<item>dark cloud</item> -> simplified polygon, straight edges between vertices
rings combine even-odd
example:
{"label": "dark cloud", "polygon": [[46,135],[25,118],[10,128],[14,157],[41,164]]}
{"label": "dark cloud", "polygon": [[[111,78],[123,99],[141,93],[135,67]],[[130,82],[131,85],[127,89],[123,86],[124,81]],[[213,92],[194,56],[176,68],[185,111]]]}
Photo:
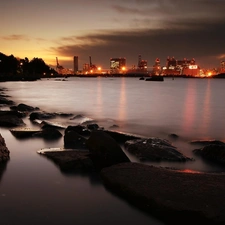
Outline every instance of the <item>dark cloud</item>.
{"label": "dark cloud", "polygon": [[[207,21],[202,21],[201,24],[195,22],[195,20],[191,20],[187,22],[182,21],[183,27],[192,27],[192,29],[158,29],[153,30],[149,29],[136,30],[132,31],[108,31],[91,34],[77,38],[78,37],[70,37],[65,39],[72,41],[68,44],[62,45],[57,48],[52,48],[53,51],[62,56],[70,56],[79,55],[80,68],[84,62],[88,62],[88,57],[91,55],[95,63],[107,67],[109,66],[109,59],[112,57],[126,57],[128,66],[129,65],[137,64],[138,55],[141,54],[148,62],[149,66],[153,65],[155,58],[159,57],[164,65],[167,56],[173,56],[178,59],[187,58],[195,58],[198,63],[203,67],[206,67],[214,65],[219,65],[219,57],[225,55],[225,31],[223,22],[215,23]],[[175,21],[170,27],[177,26]],[[67,62],[71,64],[73,62]]]}

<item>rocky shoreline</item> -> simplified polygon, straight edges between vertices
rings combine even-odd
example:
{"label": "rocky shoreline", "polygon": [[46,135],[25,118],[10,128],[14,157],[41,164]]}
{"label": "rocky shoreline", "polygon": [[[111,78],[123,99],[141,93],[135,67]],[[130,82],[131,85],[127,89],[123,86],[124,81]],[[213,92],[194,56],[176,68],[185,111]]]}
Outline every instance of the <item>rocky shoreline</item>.
{"label": "rocky shoreline", "polygon": [[[210,173],[187,173],[183,171],[146,165],[142,163],[132,163],[121,147],[122,146],[132,155],[142,161],[156,162],[165,161],[171,161],[179,163],[195,160],[184,155],[174,146],[167,140],[151,137],[145,137],[129,134],[119,132],[102,128],[92,121],[83,124],[64,126],[56,122],[57,118],[65,118],[71,120],[77,116],[72,114],[44,112],[39,108],[20,103],[19,105],[8,99],[10,96],[5,95],[5,89],[0,89],[0,105],[2,106],[0,112],[0,127],[7,127],[15,138],[19,139],[34,138],[40,138],[52,140],[63,138],[65,147],[61,148],[40,149],[38,153],[50,159],[59,166],[62,171],[73,171],[79,173],[84,173],[96,172],[100,174],[104,185],[107,189],[120,196],[132,204],[165,222],[168,224],[225,224],[225,206],[223,200],[225,193],[224,191],[225,173],[216,174]],[[194,153],[204,158],[215,162],[225,166],[225,143],[214,140],[200,143],[204,146],[200,149],[194,149]],[[5,164],[9,159],[10,153],[4,140],[4,137],[0,137],[0,176]],[[28,118],[34,124],[36,128],[27,127],[22,118]],[[173,137],[180,138],[176,135],[172,134]]]}

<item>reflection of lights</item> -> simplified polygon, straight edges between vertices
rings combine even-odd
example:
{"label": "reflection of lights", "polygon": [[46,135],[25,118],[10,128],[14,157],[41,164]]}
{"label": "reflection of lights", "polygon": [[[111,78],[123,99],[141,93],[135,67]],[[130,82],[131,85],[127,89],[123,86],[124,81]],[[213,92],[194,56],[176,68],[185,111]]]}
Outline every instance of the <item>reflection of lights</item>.
{"label": "reflection of lights", "polygon": [[122,71],[125,71],[126,69],[126,67],[122,67]]}
{"label": "reflection of lights", "polygon": [[177,172],[181,172],[186,173],[197,174],[202,173],[202,172],[188,169],[185,169]]}
{"label": "reflection of lights", "polygon": [[211,76],[212,74],[212,72],[208,72],[208,76]]}
{"label": "reflection of lights", "polygon": [[91,73],[93,73],[93,70],[90,70]]}
{"label": "reflection of lights", "polygon": [[101,71],[101,67],[98,67],[98,71]]}
{"label": "reflection of lights", "polygon": [[53,73],[51,73],[51,76],[53,76]]}
{"label": "reflection of lights", "polygon": [[46,73],[43,73],[43,75],[46,75]]}

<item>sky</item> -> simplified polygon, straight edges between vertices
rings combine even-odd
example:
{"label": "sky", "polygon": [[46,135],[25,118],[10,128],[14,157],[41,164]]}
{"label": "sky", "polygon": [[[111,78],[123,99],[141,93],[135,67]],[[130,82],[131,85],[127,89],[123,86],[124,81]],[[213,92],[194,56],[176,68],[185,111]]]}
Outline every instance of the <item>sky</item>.
{"label": "sky", "polygon": [[208,68],[219,67],[222,60],[225,60],[225,0],[0,0],[0,25],[1,29],[0,36],[0,52],[20,58],[26,57],[30,60],[36,57],[41,58],[49,65],[54,68],[56,65],[56,57],[58,57],[59,64],[66,68],[73,68],[73,56],[78,56],[79,69],[82,69],[84,63],[89,63],[89,56],[91,56],[92,63],[108,70],[110,58],[125,57],[127,62],[127,69],[138,63],[138,55],[141,55],[142,59],[147,60],[149,68],[153,66],[155,59],[159,58],[162,66],[166,64],[166,60],[167,56],[174,57],[179,60],[185,58],[190,59],[195,58],[197,64],[202,68]]}

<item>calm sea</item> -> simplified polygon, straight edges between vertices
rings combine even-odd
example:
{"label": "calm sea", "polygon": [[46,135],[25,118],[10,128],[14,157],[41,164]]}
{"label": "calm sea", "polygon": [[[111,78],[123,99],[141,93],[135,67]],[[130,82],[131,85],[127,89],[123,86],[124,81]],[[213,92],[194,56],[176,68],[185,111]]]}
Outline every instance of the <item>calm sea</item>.
{"label": "calm sea", "polygon": [[[169,138],[168,135],[174,133],[180,136],[176,141],[170,140],[183,154],[195,158],[195,161],[186,163],[150,163],[156,166],[167,166],[179,169],[185,169],[208,172],[216,172],[225,171],[225,168],[206,162],[192,154],[192,150],[200,146],[189,145],[191,140],[205,140],[216,139],[225,141],[225,118],[224,95],[225,80],[215,79],[205,79],[167,78],[162,82],[153,82],[140,80],[136,78],[112,78],[99,77],[95,78],[69,78],[64,81],[53,79],[45,79],[34,82],[5,82],[0,85],[8,89],[5,93],[11,96],[16,103],[23,103],[37,107],[47,112],[63,112],[84,116],[78,120],[64,119],[57,121],[66,125],[79,123],[88,120],[92,120],[106,129],[112,129],[112,125],[117,125],[116,130],[151,137]],[[75,224],[79,225],[96,224],[102,225],[127,224],[133,225],[140,224],[157,225],[164,224],[153,218],[143,213],[109,192],[105,189],[97,175],[85,175],[64,173],[52,162],[37,154],[37,150],[47,147],[63,147],[63,138],[57,141],[46,141],[38,139],[19,140],[12,136],[8,129],[0,128],[0,132],[5,139],[7,146],[10,151],[11,157],[0,177],[0,220],[2,225],[25,224],[33,225],[40,224],[62,224],[66,225]],[[134,156],[127,154],[132,161],[138,161]],[[28,119],[25,119],[27,126],[33,126]]]}

